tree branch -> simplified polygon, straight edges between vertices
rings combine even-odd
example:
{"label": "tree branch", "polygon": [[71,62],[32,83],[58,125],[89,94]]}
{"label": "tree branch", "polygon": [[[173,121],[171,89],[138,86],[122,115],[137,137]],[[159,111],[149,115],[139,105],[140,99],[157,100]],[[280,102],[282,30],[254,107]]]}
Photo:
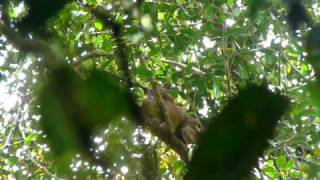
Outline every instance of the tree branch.
{"label": "tree branch", "polygon": [[[170,64],[174,65],[181,68],[186,68],[187,66],[187,65],[182,63],[170,60],[160,60],[160,61]],[[194,74],[201,75],[205,75],[206,73],[197,68],[193,67],[192,66],[192,71]]]}
{"label": "tree branch", "polygon": [[87,54],[83,56],[78,56],[80,57],[75,58],[75,62],[71,64],[73,64],[73,66],[79,66],[80,64],[93,58],[105,57],[109,59],[113,58],[114,56],[110,53],[104,51],[96,50],[91,52],[90,52]]}
{"label": "tree branch", "polygon": [[145,124],[144,125],[145,128],[150,130],[154,135],[158,136],[160,140],[161,140],[168,146],[176,152],[184,162],[188,163],[189,162],[188,155],[188,149],[186,145],[181,142],[181,140],[176,137],[177,136],[172,135],[167,127],[159,126],[159,123],[155,123],[152,121],[144,120]]}
{"label": "tree branch", "polygon": [[[135,100],[132,93],[131,94],[130,100],[129,100],[132,105],[134,115],[134,119],[138,124],[143,126],[150,130],[152,133],[156,135],[179,155],[183,161],[188,162],[188,149],[185,144],[182,143],[176,136],[172,135],[167,127],[161,127],[158,123],[154,124],[146,119],[142,116],[140,108],[136,105]],[[106,25],[104,26],[111,28],[113,32],[113,37],[117,45],[116,51],[120,64],[125,76],[128,88],[131,89],[133,85],[129,69],[128,60],[128,55],[127,48],[121,37],[122,33],[122,29],[121,25],[115,22],[110,18],[108,13],[104,9],[100,7],[101,8],[95,8],[91,9],[92,13]]]}

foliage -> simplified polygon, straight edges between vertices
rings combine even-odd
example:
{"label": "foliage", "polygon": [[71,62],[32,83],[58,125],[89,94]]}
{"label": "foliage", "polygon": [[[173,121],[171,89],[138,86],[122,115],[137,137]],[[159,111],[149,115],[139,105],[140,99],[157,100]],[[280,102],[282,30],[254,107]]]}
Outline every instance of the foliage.
{"label": "foliage", "polygon": [[[191,162],[190,169],[186,179],[196,179],[201,176],[205,179],[237,179],[240,177],[246,177],[259,156],[260,156],[268,144],[267,140],[272,136],[272,130],[281,116],[288,106],[288,100],[280,95],[275,95],[269,92],[265,88],[250,85],[246,90],[241,90],[236,98],[231,99],[229,103],[214,121],[215,122],[209,124],[207,132],[203,136],[199,144],[199,146]],[[259,102],[255,101],[259,98]]]}
{"label": "foliage", "polygon": [[[72,177],[79,178],[101,178],[105,176],[122,177],[128,179],[144,177],[147,172],[153,172],[154,177],[158,175],[166,179],[181,179],[188,171],[187,165],[183,163],[175,152],[144,128],[138,127],[131,112],[132,105],[125,89],[127,77],[123,71],[119,54],[119,43],[114,37],[115,31],[93,15],[91,8],[99,6],[106,8],[110,19],[123,27],[121,37],[125,45],[128,64],[134,85],[133,90],[138,103],[146,96],[145,89],[150,89],[150,81],[155,80],[161,84],[171,84],[170,93],[178,103],[188,109],[188,113],[201,118],[204,123],[214,125],[213,119],[219,120],[219,114],[227,106],[227,102],[249,83],[266,85],[270,91],[276,91],[287,96],[291,102],[291,107],[277,127],[275,137],[269,141],[271,145],[259,159],[251,173],[258,178],[280,179],[315,178],[320,177],[319,114],[319,83],[316,82],[319,52],[318,23],[320,19],[320,4],[313,1],[306,1],[303,5],[298,1],[289,1],[293,4],[273,0],[265,1],[251,0],[179,1],[129,1],[91,0],[71,2],[65,6],[66,1],[60,0],[56,7],[31,6],[38,1],[33,0],[21,1],[14,0],[2,7],[2,14],[8,14],[8,22],[26,32],[33,31],[32,35],[34,39],[41,38],[57,54],[68,57],[64,60],[75,76],[58,71],[57,76],[50,76],[51,69],[47,67],[44,56],[21,49],[4,36],[0,38],[1,107],[0,114],[0,173],[3,178],[31,179]],[[110,164],[106,170],[84,154],[73,154],[74,147],[78,147],[82,140],[92,147],[90,152],[98,159],[104,159]],[[73,159],[71,165],[64,163],[69,173],[61,173],[62,163],[51,151],[63,153]],[[64,136],[50,136],[50,128],[55,126],[62,128],[55,134]],[[51,149],[47,144],[52,137],[60,146]],[[81,128],[91,130],[86,136],[91,139],[81,139]],[[51,77],[60,77],[55,85],[45,85]],[[148,165],[143,162],[159,162],[158,171],[150,168],[158,165]],[[266,113],[277,107],[267,103]],[[64,118],[72,120],[72,124],[64,125]],[[120,118],[123,113],[132,115],[127,118]],[[37,100],[38,95],[42,102],[39,108]],[[39,120],[46,117],[52,120],[46,121]],[[39,17],[40,21],[34,20],[34,16]],[[44,12],[37,9],[51,9]],[[224,129],[233,128],[226,125]],[[45,131],[41,131],[41,123]],[[210,141],[213,146],[217,142]],[[23,16],[28,16],[22,22]],[[48,29],[43,28],[46,23]],[[307,30],[311,26],[311,33]],[[114,85],[114,81],[121,82]],[[259,126],[258,131],[264,128]],[[52,15],[56,15],[47,20]]]}

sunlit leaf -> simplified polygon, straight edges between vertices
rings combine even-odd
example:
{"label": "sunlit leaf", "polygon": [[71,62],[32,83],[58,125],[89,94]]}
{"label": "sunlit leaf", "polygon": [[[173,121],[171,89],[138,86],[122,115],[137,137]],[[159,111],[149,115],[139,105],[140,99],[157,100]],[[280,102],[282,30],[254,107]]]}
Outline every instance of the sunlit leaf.
{"label": "sunlit leaf", "polygon": [[101,22],[98,21],[94,23],[96,29],[100,31],[103,29],[103,26]]}
{"label": "sunlit leaf", "polygon": [[276,161],[277,165],[280,169],[284,168],[286,164],[286,157],[284,156],[278,156]]}
{"label": "sunlit leaf", "polygon": [[227,2],[229,7],[232,8],[234,6],[235,0],[228,0]]}

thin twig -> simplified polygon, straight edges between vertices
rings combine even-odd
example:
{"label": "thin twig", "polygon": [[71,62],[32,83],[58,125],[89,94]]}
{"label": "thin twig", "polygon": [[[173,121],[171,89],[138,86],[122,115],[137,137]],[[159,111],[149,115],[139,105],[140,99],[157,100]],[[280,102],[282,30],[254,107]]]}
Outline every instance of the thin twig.
{"label": "thin twig", "polygon": [[[187,68],[188,65],[178,62],[170,60],[160,60],[160,61],[170,64],[177,66],[181,68]],[[206,73],[195,67],[192,67],[192,71],[194,74],[201,75],[205,75]]]}
{"label": "thin twig", "polygon": [[37,162],[34,158],[31,158],[32,163],[40,169],[41,169],[46,173],[53,177],[53,178],[58,179],[58,177],[47,169],[45,166],[43,166]]}
{"label": "thin twig", "polygon": [[78,66],[84,62],[89,60],[93,58],[105,57],[109,59],[112,59],[114,56],[110,53],[104,51],[96,50],[94,51],[93,51],[83,56],[78,56],[80,57],[75,58],[75,62],[71,64],[75,65],[73,66]]}

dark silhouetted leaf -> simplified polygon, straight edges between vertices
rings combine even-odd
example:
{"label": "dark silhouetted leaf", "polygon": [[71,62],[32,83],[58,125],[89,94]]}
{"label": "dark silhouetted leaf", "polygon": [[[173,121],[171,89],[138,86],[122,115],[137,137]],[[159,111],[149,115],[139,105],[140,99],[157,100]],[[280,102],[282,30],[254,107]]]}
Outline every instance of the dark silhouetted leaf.
{"label": "dark silhouetted leaf", "polygon": [[195,151],[186,179],[201,179],[205,180],[216,179],[237,179],[246,178],[259,157],[268,144],[268,140],[271,136],[278,121],[288,107],[288,99],[283,96],[269,92],[267,88],[251,85],[246,89],[240,91],[237,97],[233,98],[216,119],[209,124],[208,130],[204,133],[197,150]]}
{"label": "dark silhouetted leaf", "polygon": [[58,156],[62,163],[63,171],[67,170],[69,161],[76,152],[81,153],[90,154],[88,150],[91,146],[90,136],[94,128],[99,127],[106,127],[112,119],[120,118],[123,115],[128,114],[129,109],[127,101],[128,94],[105,72],[97,71],[91,71],[86,80],[81,79],[79,75],[74,72],[69,66],[63,66],[52,71],[49,75],[49,79],[42,89],[41,93],[39,94],[40,112],[42,116],[41,123],[43,129],[48,138],[50,144],[54,153]]}
{"label": "dark silhouetted leaf", "polygon": [[83,114],[84,118],[84,122],[86,125],[91,127],[96,125],[100,125],[107,124],[113,119],[118,118],[122,115],[128,114],[129,110],[130,110],[128,100],[128,93],[122,88],[120,88],[118,83],[105,72],[101,71],[91,71],[86,81],[80,86],[78,90],[75,90],[76,97],[77,101],[81,107],[83,112],[88,112]]}
{"label": "dark silhouetted leaf", "polygon": [[42,117],[41,121],[41,125],[44,132],[47,136],[50,144],[53,151],[59,158],[59,163],[61,163],[60,169],[58,171],[62,172],[66,172],[68,167],[67,164],[71,159],[73,154],[77,152],[80,149],[81,145],[79,136],[77,132],[78,127],[73,125],[74,121],[69,119],[74,119],[72,110],[76,110],[76,107],[72,107],[74,104],[71,99],[72,90],[72,86],[74,83],[73,77],[71,69],[65,68],[52,72],[48,82],[44,86],[41,91],[39,95],[40,113]]}
{"label": "dark silhouetted leaf", "polygon": [[136,70],[138,77],[139,77],[145,80],[150,80],[152,77],[152,72],[149,70],[148,70],[146,66],[140,65],[142,66],[137,67]]}
{"label": "dark silhouetted leaf", "polygon": [[288,16],[287,14],[288,21],[293,31],[297,30],[298,26],[303,24],[304,23],[309,23],[309,18],[305,9],[301,3],[300,0],[290,0],[287,2],[288,10]]}
{"label": "dark silhouetted leaf", "polygon": [[319,112],[320,108],[319,110],[320,106],[320,83],[318,78],[317,81],[309,83],[309,88],[311,95],[311,99],[313,103],[318,109],[318,113],[320,116],[320,110]]}
{"label": "dark silhouetted leaf", "polygon": [[320,28],[319,26],[314,26],[307,37],[306,48],[308,54],[307,59],[311,64],[315,71],[317,76],[319,77],[320,73],[320,36]]}
{"label": "dark silhouetted leaf", "polygon": [[18,27],[22,32],[27,33],[30,31],[35,32],[37,32],[45,30],[45,26],[48,19],[56,15],[70,0],[25,0],[29,7],[29,11],[27,16],[20,22],[19,21]]}
{"label": "dark silhouetted leaf", "polygon": [[266,1],[264,0],[249,0],[248,3],[250,16],[253,17],[255,16],[259,9],[263,8],[264,5],[265,7]]}

